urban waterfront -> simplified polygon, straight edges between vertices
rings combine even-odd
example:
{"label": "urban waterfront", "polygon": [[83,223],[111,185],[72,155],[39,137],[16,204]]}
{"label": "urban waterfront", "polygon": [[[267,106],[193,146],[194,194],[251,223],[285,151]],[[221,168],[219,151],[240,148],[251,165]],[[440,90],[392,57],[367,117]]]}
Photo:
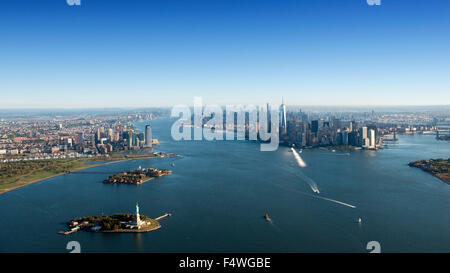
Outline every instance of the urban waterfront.
{"label": "urban waterfront", "polygon": [[[437,141],[433,135],[400,135],[398,142],[387,143],[380,151],[333,150],[320,148],[304,149],[300,155],[306,164],[305,168],[299,167],[290,148],[282,147],[273,152],[260,152],[258,143],[245,141],[173,141],[169,130],[175,119],[162,118],[145,122],[135,124],[142,131],[147,123],[152,126],[153,135],[161,143],[154,151],[181,154],[181,158],[159,158],[131,160],[92,168],[82,173],[72,173],[48,179],[0,195],[0,252],[68,252],[65,245],[70,241],[80,241],[82,252],[368,252],[365,245],[370,241],[379,241],[382,252],[450,252],[450,246],[450,185],[421,170],[407,166],[410,161],[434,158],[449,158],[450,142]],[[152,233],[126,234],[78,233],[65,236],[57,234],[67,220],[88,215],[109,215],[120,212],[131,214],[137,201],[143,214],[153,218],[168,212],[173,216],[160,221],[162,228]],[[140,167],[173,170],[172,175],[136,186],[124,185],[110,185],[101,183],[108,175]],[[315,183],[321,192],[319,196],[311,190],[309,183]],[[264,220],[264,213],[270,214],[271,223]],[[329,200],[336,200],[356,207],[342,205]],[[363,223],[356,223],[359,217]]]}

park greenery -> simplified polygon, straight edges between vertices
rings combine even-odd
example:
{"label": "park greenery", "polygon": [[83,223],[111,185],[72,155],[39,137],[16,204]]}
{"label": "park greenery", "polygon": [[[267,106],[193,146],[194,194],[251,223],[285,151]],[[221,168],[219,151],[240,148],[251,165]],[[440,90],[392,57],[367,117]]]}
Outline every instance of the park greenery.
{"label": "park greenery", "polygon": [[[90,216],[72,219],[72,220],[67,222],[68,227],[72,227],[76,223],[82,224],[83,228],[89,229],[95,226],[100,226],[102,231],[110,231],[119,230],[123,229],[123,223],[131,222],[136,220],[136,215],[132,214],[124,213],[119,213],[112,216]],[[143,221],[154,222],[154,220],[144,215],[140,215],[140,220]]]}
{"label": "park greenery", "polygon": [[10,190],[36,182],[55,176],[69,173],[75,171],[107,164],[109,162],[115,162],[125,160],[151,158],[162,157],[167,156],[164,154],[143,153],[139,154],[113,154],[106,156],[100,156],[89,158],[48,159],[40,160],[23,160],[11,162],[0,162],[0,194]]}
{"label": "park greenery", "polygon": [[450,184],[450,172],[449,174],[450,166],[450,158],[446,159],[441,158],[441,159],[419,160],[420,161],[411,162],[410,161],[409,166],[419,168],[434,175],[444,181]]}

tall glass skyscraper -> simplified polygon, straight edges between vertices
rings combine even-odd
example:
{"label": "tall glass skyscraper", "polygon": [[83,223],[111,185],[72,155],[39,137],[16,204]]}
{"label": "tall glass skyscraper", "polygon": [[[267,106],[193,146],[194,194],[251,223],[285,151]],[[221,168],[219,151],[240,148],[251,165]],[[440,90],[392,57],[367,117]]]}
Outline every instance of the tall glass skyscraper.
{"label": "tall glass skyscraper", "polygon": [[281,130],[282,134],[286,134],[287,132],[287,128],[286,111],[286,107],[284,103],[284,99],[282,99],[282,103],[280,107],[281,123],[280,122]]}
{"label": "tall glass skyscraper", "polygon": [[145,146],[148,147],[152,147],[152,134],[151,127],[150,125],[146,125],[145,128]]}

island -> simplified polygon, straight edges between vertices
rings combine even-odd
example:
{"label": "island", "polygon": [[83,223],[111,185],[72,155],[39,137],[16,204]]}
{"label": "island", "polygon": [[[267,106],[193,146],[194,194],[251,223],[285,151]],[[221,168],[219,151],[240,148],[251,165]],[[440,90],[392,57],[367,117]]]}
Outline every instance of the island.
{"label": "island", "polygon": [[75,218],[67,222],[66,224],[69,230],[65,231],[60,231],[59,234],[68,235],[79,231],[112,233],[115,232],[119,233],[122,232],[150,232],[162,228],[158,220],[159,220],[172,215],[168,213],[154,219],[153,219],[144,215],[139,215],[139,207],[136,203],[136,214],[122,213],[118,213],[111,216],[90,216]]}
{"label": "island", "polygon": [[156,177],[160,177],[166,175],[171,174],[172,170],[151,168],[143,169],[140,168],[137,170],[130,171],[118,173],[108,177],[108,178],[103,181],[104,183],[113,184],[117,183],[120,184],[133,184],[138,185],[153,179]]}
{"label": "island", "polygon": [[439,159],[422,160],[411,162],[408,165],[411,167],[416,167],[430,173],[448,184],[450,184],[450,175],[449,171],[450,165],[450,158],[446,159],[441,158]]}

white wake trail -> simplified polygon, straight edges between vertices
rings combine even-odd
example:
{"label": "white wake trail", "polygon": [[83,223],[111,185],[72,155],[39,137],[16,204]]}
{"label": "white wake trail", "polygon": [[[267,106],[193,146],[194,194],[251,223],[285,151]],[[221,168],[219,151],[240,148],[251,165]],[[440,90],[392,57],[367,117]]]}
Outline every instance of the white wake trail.
{"label": "white wake trail", "polygon": [[324,197],[319,196],[315,196],[315,197],[323,199],[329,201],[339,204],[352,208],[356,208],[356,206],[346,203],[332,199]]}
{"label": "white wake trail", "polygon": [[[316,183],[310,178],[302,173],[300,173],[300,175],[308,184],[313,192],[319,194],[320,192],[318,188]],[[307,166],[298,153],[294,148],[291,148],[291,152],[292,151],[297,162],[300,167],[305,167]]]}
{"label": "white wake trail", "polygon": [[298,153],[294,148],[291,148],[292,151],[297,162],[300,167],[304,167],[308,166],[306,164],[302,159]]}
{"label": "white wake trail", "polygon": [[304,180],[305,180],[310,187],[312,191],[318,194],[320,193],[320,192],[317,185],[312,179],[301,172],[300,171],[299,176]]}

